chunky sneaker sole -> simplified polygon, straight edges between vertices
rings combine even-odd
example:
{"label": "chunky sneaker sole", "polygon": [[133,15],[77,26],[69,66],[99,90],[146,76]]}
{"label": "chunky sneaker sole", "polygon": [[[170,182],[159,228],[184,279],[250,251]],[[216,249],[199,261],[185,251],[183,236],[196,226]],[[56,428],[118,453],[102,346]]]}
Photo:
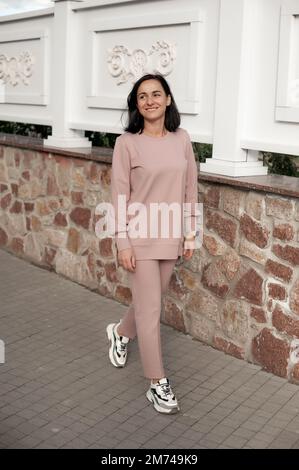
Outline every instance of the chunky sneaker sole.
{"label": "chunky sneaker sole", "polygon": [[180,408],[178,404],[172,405],[167,404],[165,403],[161,403],[158,398],[152,390],[153,389],[149,389],[146,393],[146,397],[154,406],[155,410],[159,412],[159,413],[170,414],[174,414],[179,412]]}
{"label": "chunky sneaker sole", "polygon": [[110,342],[109,354],[109,358],[113,366],[118,367],[124,367],[126,363],[127,359],[127,352],[122,351],[118,351],[118,345],[119,347],[121,342],[120,338],[122,337],[117,337],[115,332],[114,330],[117,325],[118,327],[118,324],[114,323],[113,324],[109,324],[106,329],[108,339]]}

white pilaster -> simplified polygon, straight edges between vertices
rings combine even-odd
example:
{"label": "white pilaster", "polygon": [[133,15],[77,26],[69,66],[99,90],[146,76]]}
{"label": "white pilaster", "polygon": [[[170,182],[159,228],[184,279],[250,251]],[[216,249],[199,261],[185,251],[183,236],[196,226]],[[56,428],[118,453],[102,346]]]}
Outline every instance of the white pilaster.
{"label": "white pilaster", "polygon": [[255,33],[254,27],[255,23],[254,18],[257,6],[256,0],[220,0],[220,11],[217,68],[213,150],[212,159],[207,159],[205,163],[200,163],[200,171],[236,177],[240,176],[267,175],[267,167],[263,167],[263,163],[258,160],[258,152],[254,152],[241,148],[241,141],[243,126],[243,118],[246,111],[246,94],[248,82],[248,72],[252,55],[250,48],[252,47],[251,41]]}
{"label": "white pilaster", "polygon": [[52,40],[53,53],[52,54],[51,79],[52,113],[53,120],[52,135],[43,141],[45,146],[71,148],[78,147],[91,148],[91,143],[88,139],[84,137],[84,130],[74,130],[69,128],[70,114],[70,107],[72,100],[76,99],[72,85],[72,76],[73,72],[72,67],[74,58],[76,54],[74,42],[74,38],[76,33],[73,17],[76,13],[72,9],[73,3],[83,0],[54,0],[55,4],[54,17],[54,32]]}

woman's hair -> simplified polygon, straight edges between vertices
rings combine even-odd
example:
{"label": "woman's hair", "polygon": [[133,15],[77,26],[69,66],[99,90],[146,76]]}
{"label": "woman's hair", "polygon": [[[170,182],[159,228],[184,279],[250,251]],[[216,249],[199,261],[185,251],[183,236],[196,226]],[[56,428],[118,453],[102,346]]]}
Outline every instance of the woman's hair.
{"label": "woman's hair", "polygon": [[171,104],[166,107],[165,116],[165,122],[164,124],[166,129],[171,132],[175,131],[179,127],[181,120],[180,115],[171,91],[169,85],[163,76],[159,74],[146,74],[141,77],[138,81],[136,81],[132,89],[127,98],[128,111],[128,123],[124,130],[133,133],[142,132],[144,127],[144,120],[143,116],[139,112],[137,105],[137,93],[138,89],[142,82],[146,80],[153,79],[158,80],[161,84],[167,97],[169,94],[171,97]]}

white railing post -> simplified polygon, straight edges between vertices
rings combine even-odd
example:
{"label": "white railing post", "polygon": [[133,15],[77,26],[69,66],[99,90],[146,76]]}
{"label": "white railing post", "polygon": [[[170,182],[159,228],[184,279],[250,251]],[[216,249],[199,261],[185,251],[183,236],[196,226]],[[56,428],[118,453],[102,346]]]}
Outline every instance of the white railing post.
{"label": "white railing post", "polygon": [[54,19],[54,31],[52,41],[52,45],[51,88],[52,122],[52,135],[43,141],[45,146],[70,148],[79,147],[91,147],[91,143],[88,139],[84,137],[84,130],[76,130],[70,129],[68,123],[70,119],[70,106],[72,102],[76,97],[72,84],[72,76],[73,72],[72,67],[74,59],[76,55],[74,40],[76,32],[76,26],[73,18],[76,13],[72,9],[73,3],[83,1],[81,0],[51,0],[55,2]]}
{"label": "white railing post", "polygon": [[220,10],[217,69],[214,128],[213,147],[213,154],[211,159],[207,159],[205,163],[200,163],[200,171],[236,177],[240,176],[263,175],[267,174],[267,167],[263,167],[263,163],[258,160],[258,152],[242,149],[240,145],[246,109],[246,94],[249,77],[251,50],[251,41],[255,33],[255,25],[254,16],[258,6],[255,0],[220,0]]}

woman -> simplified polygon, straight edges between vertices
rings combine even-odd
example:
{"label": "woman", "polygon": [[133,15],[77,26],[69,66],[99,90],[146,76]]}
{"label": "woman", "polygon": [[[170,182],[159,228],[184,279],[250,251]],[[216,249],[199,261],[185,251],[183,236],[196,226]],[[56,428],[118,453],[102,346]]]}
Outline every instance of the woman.
{"label": "woman", "polygon": [[[124,367],[126,363],[128,342],[137,335],[141,360],[145,376],[151,380],[146,396],[159,413],[176,413],[179,409],[179,405],[164,371],[161,352],[160,327],[161,295],[166,292],[174,266],[180,255],[187,261],[192,257],[195,245],[195,204],[197,200],[197,167],[190,138],[186,130],[180,128],[180,116],[168,83],[163,76],[148,74],[140,78],[134,85],[127,99],[128,105],[129,121],[124,134],[117,137],[113,153],[111,186],[116,225],[115,238],[119,264],[129,272],[132,294],[132,303],[121,322],[108,325],[107,334],[110,342],[109,357],[112,364],[116,367]],[[165,227],[165,216],[163,224],[157,215],[157,205],[169,215],[166,229],[171,226],[169,219],[176,217],[172,232],[161,233]],[[188,222],[191,229],[184,238],[182,225]],[[141,202],[143,206],[136,217],[132,218]],[[180,206],[180,213],[166,210]],[[129,205],[134,203],[133,212],[128,210]],[[121,211],[120,195],[123,199],[124,205]],[[182,209],[184,203],[189,203],[189,208]]]}

